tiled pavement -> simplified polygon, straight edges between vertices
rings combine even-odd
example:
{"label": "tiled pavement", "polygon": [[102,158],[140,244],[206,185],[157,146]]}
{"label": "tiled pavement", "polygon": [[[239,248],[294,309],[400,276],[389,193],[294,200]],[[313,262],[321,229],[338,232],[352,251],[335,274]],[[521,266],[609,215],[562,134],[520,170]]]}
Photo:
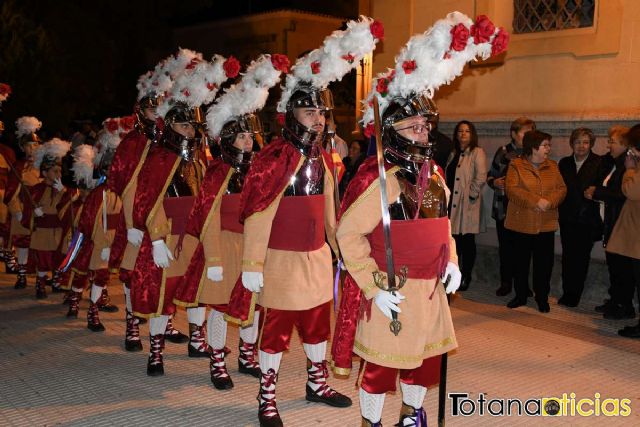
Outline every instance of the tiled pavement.
{"label": "tiled pavement", "polygon": [[[123,312],[100,315],[108,331],[94,334],[85,328],[87,301],[83,301],[79,320],[67,320],[60,294],[51,294],[47,300],[35,301],[32,278],[26,290],[13,290],[14,276],[0,275],[0,425],[21,426],[44,425],[85,426],[155,425],[257,426],[256,380],[234,373],[238,330],[230,327],[228,341],[233,350],[230,358],[235,389],[229,392],[217,392],[209,382],[207,359],[188,359],[184,345],[166,344],[164,377],[148,378],[145,371],[147,353],[126,353],[122,348],[124,327]],[[447,426],[583,425],[640,425],[640,340],[619,339],[614,331],[632,321],[605,321],[589,311],[593,304],[584,304],[584,309],[563,309],[552,303],[552,312],[544,316],[536,311],[533,302],[530,307],[507,310],[503,300],[492,295],[493,286],[474,283],[472,290],[454,299],[452,310],[460,347],[449,359],[448,391],[469,392],[472,398],[483,392],[487,398],[531,398],[553,396],[574,392],[578,398],[594,398],[595,392],[607,397],[631,399],[632,415],[626,418],[589,417],[545,418],[530,417],[448,416]],[[359,413],[353,375],[349,380],[332,379],[331,384],[340,391],[351,396],[356,404],[349,409],[334,409],[304,401],[305,361],[302,347],[296,343],[284,358],[278,389],[279,408],[287,426],[359,426]],[[397,421],[401,396],[397,394],[388,396],[383,421],[387,427]],[[429,425],[436,426],[437,392],[435,388],[428,393],[426,403]],[[122,289],[114,280],[110,289],[116,303],[122,305]],[[180,311],[176,325],[186,331],[186,315]]]}

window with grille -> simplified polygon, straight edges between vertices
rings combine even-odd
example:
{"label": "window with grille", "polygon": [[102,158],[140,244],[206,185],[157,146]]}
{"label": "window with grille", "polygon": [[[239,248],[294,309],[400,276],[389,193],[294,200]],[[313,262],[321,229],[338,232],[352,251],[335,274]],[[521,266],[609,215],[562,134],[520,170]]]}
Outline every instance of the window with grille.
{"label": "window with grille", "polygon": [[596,0],[514,0],[514,14],[513,25],[514,33],[518,34],[570,29],[589,27],[593,26],[595,5]]}

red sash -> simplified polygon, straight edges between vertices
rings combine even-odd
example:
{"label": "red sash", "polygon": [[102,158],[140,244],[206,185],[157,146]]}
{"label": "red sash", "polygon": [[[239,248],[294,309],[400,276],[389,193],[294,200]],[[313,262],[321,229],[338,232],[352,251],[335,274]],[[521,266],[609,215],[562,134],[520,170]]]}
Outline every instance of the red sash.
{"label": "red sash", "polygon": [[62,225],[60,220],[56,214],[44,214],[43,216],[34,218],[34,223],[37,228],[60,228]]}
{"label": "red sash", "polygon": [[220,210],[221,218],[221,229],[242,234],[244,227],[239,221],[240,211],[240,194],[223,194]]}
{"label": "red sash", "polygon": [[116,213],[118,214],[108,214],[107,217],[107,230],[115,230],[120,218],[120,213]]}
{"label": "red sash", "polygon": [[195,200],[195,196],[188,196],[184,197],[168,197],[163,199],[163,205],[167,218],[172,220],[171,234],[176,235],[180,235],[184,233],[191,208]]}
{"label": "red sash", "polygon": [[[448,217],[443,218],[408,220],[394,220],[391,224],[392,247],[396,274],[400,271],[400,266],[408,266],[408,278],[423,279],[431,279],[441,275],[444,271],[449,260],[449,236]],[[382,223],[380,223],[368,237],[371,247],[371,255],[375,260],[380,270],[387,272]]]}
{"label": "red sash", "polygon": [[268,247],[272,249],[300,252],[310,252],[321,248],[325,241],[324,213],[325,195],[315,195],[313,196],[299,196],[283,197],[280,202],[272,226]]}

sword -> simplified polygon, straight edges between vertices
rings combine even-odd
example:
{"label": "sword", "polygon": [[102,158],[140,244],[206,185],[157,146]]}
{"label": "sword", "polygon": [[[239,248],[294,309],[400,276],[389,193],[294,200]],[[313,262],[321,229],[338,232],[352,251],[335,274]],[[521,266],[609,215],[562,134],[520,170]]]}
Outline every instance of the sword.
{"label": "sword", "polygon": [[[387,266],[387,288],[384,287],[384,275],[377,271],[373,273],[374,281],[379,288],[391,292],[394,296],[396,291],[403,287],[406,280],[407,267],[403,266],[400,273],[398,285],[396,287],[396,278],[392,248],[391,243],[391,221],[388,206],[388,199],[386,183],[386,173],[384,163],[382,140],[381,134],[382,134],[378,100],[374,95],[373,102],[377,160],[380,186],[382,221],[386,262]],[[398,319],[398,313],[391,310],[392,320],[390,323],[390,329],[397,337],[402,327],[401,323]]]}

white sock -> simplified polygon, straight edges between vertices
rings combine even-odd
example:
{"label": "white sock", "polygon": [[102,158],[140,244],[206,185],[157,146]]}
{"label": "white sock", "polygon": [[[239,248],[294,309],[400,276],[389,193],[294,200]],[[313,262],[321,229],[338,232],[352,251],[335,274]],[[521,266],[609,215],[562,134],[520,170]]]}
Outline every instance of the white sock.
{"label": "white sock", "polygon": [[255,344],[257,339],[258,332],[259,318],[260,313],[256,310],[254,317],[254,321],[252,325],[240,329],[239,334],[242,341],[249,344]]}
{"label": "white sock", "polygon": [[46,272],[37,271],[37,276],[40,278],[47,276],[47,272],[45,271]]}
{"label": "white sock", "polygon": [[220,350],[224,348],[226,341],[227,327],[227,323],[224,319],[224,314],[214,309],[211,309],[207,323],[207,335],[208,343],[213,350]]}
{"label": "white sock", "polygon": [[28,263],[28,259],[29,249],[27,248],[17,248],[17,260],[18,264],[25,265]]}
{"label": "white sock", "polygon": [[419,385],[411,385],[400,382],[401,389],[402,393],[402,400],[405,404],[410,406],[415,409],[418,409],[422,407],[427,390],[427,388]]}
{"label": "white sock", "polygon": [[197,326],[201,326],[204,324],[206,312],[206,307],[194,307],[192,308],[187,308],[188,323],[196,324]]}
{"label": "white sock", "polygon": [[385,399],[385,394],[372,394],[365,391],[364,389],[360,388],[359,391],[359,397],[361,413],[362,417],[373,423],[380,422],[383,408]]}
{"label": "white sock", "polygon": [[316,344],[311,344],[303,343],[304,350],[307,356],[311,362],[315,363],[319,363],[325,360],[326,349],[327,345],[327,341]]}
{"label": "white sock", "polygon": [[126,286],[123,284],[125,298],[125,302],[126,310],[131,313],[133,312],[131,300],[131,296],[130,289]]}
{"label": "white sock", "polygon": [[100,298],[102,294],[103,287],[98,286],[94,284],[93,284],[91,288],[90,298],[92,303],[97,303]]}
{"label": "white sock", "polygon": [[154,336],[157,335],[164,334],[166,330],[167,324],[169,317],[168,315],[161,315],[156,317],[152,317],[149,321],[149,325],[150,335]]}
{"label": "white sock", "polygon": [[265,351],[259,350],[259,360],[260,368],[262,373],[268,373],[269,369],[273,369],[277,373],[278,373],[281,360],[282,356],[282,352],[277,353],[273,354],[264,352]]}
{"label": "white sock", "polygon": [[84,289],[82,288],[78,288],[72,287],[72,291],[78,293],[83,293]]}

